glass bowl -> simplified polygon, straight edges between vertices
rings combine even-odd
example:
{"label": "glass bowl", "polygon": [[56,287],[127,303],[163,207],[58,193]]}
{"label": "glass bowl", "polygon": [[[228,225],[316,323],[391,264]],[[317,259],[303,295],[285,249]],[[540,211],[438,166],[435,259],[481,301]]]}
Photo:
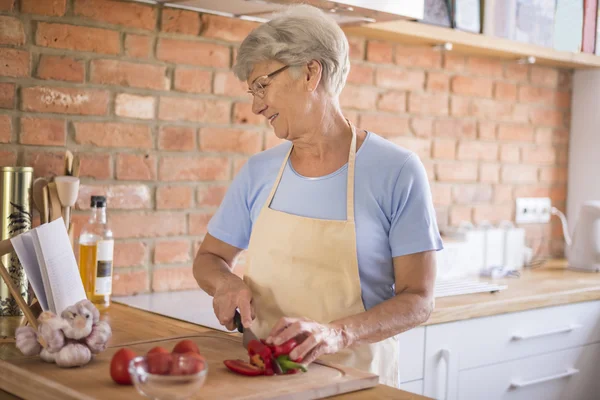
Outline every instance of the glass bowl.
{"label": "glass bowl", "polygon": [[205,382],[208,371],[208,364],[204,358],[196,354],[182,354],[161,353],[135,357],[129,364],[129,371],[132,381],[138,392],[147,397],[157,400],[187,400],[198,392]]}

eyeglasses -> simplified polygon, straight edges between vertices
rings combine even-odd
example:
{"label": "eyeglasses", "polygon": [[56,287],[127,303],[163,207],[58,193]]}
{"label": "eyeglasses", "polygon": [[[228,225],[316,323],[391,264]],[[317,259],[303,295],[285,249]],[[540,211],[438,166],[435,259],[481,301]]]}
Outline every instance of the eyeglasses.
{"label": "eyeglasses", "polygon": [[267,84],[266,80],[274,77],[274,76],[290,67],[290,64],[285,66],[277,70],[266,75],[263,75],[256,78],[251,85],[251,86],[247,91],[247,93],[251,94],[260,98],[264,98]]}

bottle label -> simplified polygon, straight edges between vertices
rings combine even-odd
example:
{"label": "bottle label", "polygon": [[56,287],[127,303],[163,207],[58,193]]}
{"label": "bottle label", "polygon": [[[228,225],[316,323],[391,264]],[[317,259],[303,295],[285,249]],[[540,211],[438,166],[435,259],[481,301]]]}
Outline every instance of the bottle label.
{"label": "bottle label", "polygon": [[112,240],[97,241],[97,249],[96,258],[97,262],[96,267],[96,272],[94,290],[94,295],[110,295],[112,292],[112,277],[113,257],[114,241]]}

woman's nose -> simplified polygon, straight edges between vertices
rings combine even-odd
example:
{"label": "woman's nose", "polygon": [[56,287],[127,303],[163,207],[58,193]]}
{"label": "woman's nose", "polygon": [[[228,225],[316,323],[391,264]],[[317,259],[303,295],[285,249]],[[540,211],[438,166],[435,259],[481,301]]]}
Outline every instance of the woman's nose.
{"label": "woman's nose", "polygon": [[259,97],[255,95],[256,96],[253,96],[252,108],[252,112],[257,115],[259,115],[266,107],[262,99]]}

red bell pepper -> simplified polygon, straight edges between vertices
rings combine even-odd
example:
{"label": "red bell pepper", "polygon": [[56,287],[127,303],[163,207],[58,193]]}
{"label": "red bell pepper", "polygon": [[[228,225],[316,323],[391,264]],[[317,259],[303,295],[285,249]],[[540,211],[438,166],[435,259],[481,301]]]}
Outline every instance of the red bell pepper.
{"label": "red bell pepper", "polygon": [[272,351],[274,356],[277,357],[281,355],[289,355],[289,354],[298,344],[295,338],[293,338],[285,342],[280,345],[273,345],[271,348]]}
{"label": "red bell pepper", "polygon": [[250,363],[264,370],[266,375],[273,375],[274,373],[272,362],[273,355],[270,348],[266,345],[257,340],[253,340],[248,343],[248,352],[250,360]]}
{"label": "red bell pepper", "polygon": [[248,363],[242,360],[224,360],[225,366],[232,371],[239,374],[249,376],[255,376],[264,375],[264,370],[254,365]]}

